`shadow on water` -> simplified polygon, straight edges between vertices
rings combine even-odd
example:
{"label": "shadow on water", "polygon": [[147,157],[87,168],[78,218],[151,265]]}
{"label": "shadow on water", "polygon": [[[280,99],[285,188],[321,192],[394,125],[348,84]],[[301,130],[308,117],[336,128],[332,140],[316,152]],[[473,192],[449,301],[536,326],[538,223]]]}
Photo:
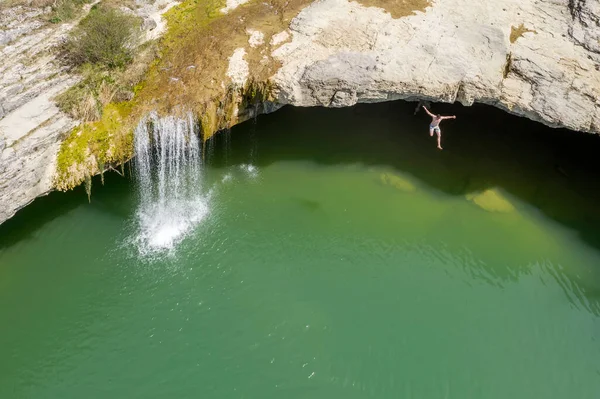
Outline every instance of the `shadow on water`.
{"label": "shadow on water", "polygon": [[[435,139],[428,135],[429,117],[422,111],[414,114],[416,103],[398,102],[363,104],[344,109],[300,108],[287,107],[273,114],[259,117],[257,134],[253,133],[253,125],[247,123],[233,128],[231,152],[227,156],[227,165],[252,162],[258,167],[285,160],[305,160],[325,165],[358,163],[389,167],[414,177],[443,195],[461,196],[491,188],[501,188],[541,211],[544,215],[575,231],[584,242],[600,251],[600,166],[596,154],[600,149],[600,136],[549,128],[539,123],[511,115],[493,107],[481,105],[466,108],[460,105],[436,104],[433,112],[457,116],[456,120],[442,122],[444,151],[437,150]],[[580,277],[575,281],[563,275],[559,266],[546,266],[542,268],[552,275],[568,297],[594,314],[600,315],[600,290],[597,283],[600,278],[600,270],[592,270],[593,276]],[[517,280],[526,270],[492,269],[480,264],[470,272],[491,277],[497,283]],[[253,146],[259,147],[258,156],[251,160],[247,155]],[[223,157],[217,157],[210,163],[220,167],[225,164]],[[221,148],[217,134],[215,147]],[[306,208],[315,207],[304,200]]]}
{"label": "shadow on water", "polygon": [[[481,105],[470,107],[446,104],[434,104],[434,112],[457,115],[458,119],[442,122],[444,151],[436,150],[435,139],[428,136],[429,117],[421,110],[414,116],[415,103],[398,101],[378,104],[360,104],[351,108],[336,109],[287,107],[275,113],[236,126],[230,134],[219,133],[208,144],[210,165],[219,166],[253,162],[258,167],[282,160],[306,160],[326,165],[359,163],[391,167],[400,172],[410,174],[425,184],[448,195],[460,196],[498,186],[537,208],[549,217],[577,231],[583,240],[600,250],[600,206],[600,166],[596,154],[600,149],[600,136],[578,133],[562,129],[552,129],[535,122],[508,114],[493,107]],[[54,193],[38,199],[0,227],[0,249],[22,239],[58,216],[88,203],[83,188],[79,187],[72,193]],[[113,173],[106,173],[106,186],[101,186],[99,178],[94,179],[92,205],[101,210],[103,202],[113,202],[130,190],[129,181]],[[129,209],[106,205],[105,211],[127,218]],[[306,209],[316,210],[315,204],[305,199],[298,199]]]}
{"label": "shadow on water", "polygon": [[[600,136],[574,132],[563,129],[553,129],[532,121],[511,115],[493,107],[481,105],[466,107],[460,105],[436,104],[433,108],[434,112],[448,115],[457,114],[457,119],[443,122],[442,152],[436,149],[435,139],[428,135],[429,117],[422,111],[414,115],[416,103],[399,101],[377,104],[360,104],[352,108],[336,109],[287,107],[270,115],[260,116],[256,134],[252,122],[242,124],[233,128],[231,151],[227,156],[228,165],[249,162],[249,148],[255,145],[259,148],[258,154],[253,161],[258,167],[282,160],[306,160],[326,165],[358,163],[391,167],[402,173],[408,173],[427,185],[447,195],[460,196],[494,187],[501,188],[537,208],[547,216],[577,231],[582,239],[600,250],[600,179],[600,165],[597,161],[597,153],[600,149]],[[210,162],[217,167],[226,164],[220,150]],[[215,147],[221,149],[223,138],[217,134]]]}
{"label": "shadow on water", "polygon": [[[410,175],[443,195],[460,196],[494,187],[501,188],[541,211],[544,215],[574,230],[583,241],[600,250],[600,166],[596,154],[600,147],[600,137],[561,129],[552,129],[488,106],[463,107],[459,105],[439,104],[433,106],[434,112],[457,115],[458,120],[442,122],[444,151],[437,150],[435,140],[428,135],[429,117],[422,111],[414,115],[415,103],[399,102],[364,104],[345,109],[299,108],[287,107],[277,112],[234,127],[229,135],[220,133],[209,142],[207,149],[208,163],[217,167],[251,163],[259,167],[280,161],[310,161],[320,165],[355,164],[385,166]],[[89,207],[105,216],[124,220],[130,217],[132,192],[129,178],[123,178],[114,173],[106,173],[103,187],[99,178],[94,178],[92,202],[89,206],[83,187],[66,194],[56,192],[35,201],[12,219],[0,225],[0,251],[20,241],[28,239],[47,223],[80,207]],[[600,315],[600,293],[597,282],[578,281],[585,293],[558,274],[556,280],[568,294],[574,294],[589,311]],[[306,211],[318,212],[320,205],[308,198],[295,198]],[[506,275],[493,276],[502,280],[518,278],[519,270],[506,270]],[[490,271],[481,266],[482,277]]]}
{"label": "shadow on water", "polygon": [[43,226],[57,218],[83,206],[89,206],[100,212],[127,219],[129,210],[114,204],[123,199],[125,194],[129,191],[129,179],[120,176],[116,173],[107,172],[104,176],[105,183],[103,186],[99,176],[95,177],[92,184],[92,201],[88,204],[87,195],[83,186],[78,187],[69,193],[53,192],[46,196],[38,198],[32,203],[20,211],[12,218],[0,225],[0,250],[6,249],[18,242],[29,239]]}

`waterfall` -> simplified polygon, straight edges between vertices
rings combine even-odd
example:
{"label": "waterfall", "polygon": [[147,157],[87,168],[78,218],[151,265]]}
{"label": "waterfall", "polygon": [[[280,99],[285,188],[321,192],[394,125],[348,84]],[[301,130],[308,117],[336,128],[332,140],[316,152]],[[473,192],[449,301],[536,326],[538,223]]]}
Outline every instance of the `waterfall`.
{"label": "waterfall", "polygon": [[139,123],[134,134],[135,162],[135,172],[139,193],[139,206],[136,214],[138,228],[136,242],[141,253],[170,249],[197,225],[208,213],[207,197],[202,193],[202,163],[200,145],[195,122],[190,113],[184,119],[172,116],[159,117],[155,114],[151,114]]}
{"label": "waterfall", "polygon": [[231,151],[231,129],[227,129],[223,132],[224,136],[224,154],[225,156],[224,163],[227,167],[229,164],[229,155]]}

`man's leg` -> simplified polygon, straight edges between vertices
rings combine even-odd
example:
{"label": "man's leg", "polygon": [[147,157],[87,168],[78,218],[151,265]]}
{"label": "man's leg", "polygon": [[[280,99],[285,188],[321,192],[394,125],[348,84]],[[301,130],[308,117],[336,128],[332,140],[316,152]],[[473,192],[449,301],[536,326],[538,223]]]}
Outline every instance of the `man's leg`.
{"label": "man's leg", "polygon": [[437,148],[441,150],[442,150],[441,143],[441,129],[437,128],[439,129],[436,129],[438,145]]}
{"label": "man's leg", "polygon": [[434,128],[430,127],[429,130],[430,136],[433,136],[434,132]]}

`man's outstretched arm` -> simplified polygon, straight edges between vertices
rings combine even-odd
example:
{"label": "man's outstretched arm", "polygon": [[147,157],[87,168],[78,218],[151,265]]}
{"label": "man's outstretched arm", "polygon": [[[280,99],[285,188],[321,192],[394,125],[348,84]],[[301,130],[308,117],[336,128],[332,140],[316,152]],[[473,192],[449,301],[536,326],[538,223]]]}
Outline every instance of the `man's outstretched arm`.
{"label": "man's outstretched arm", "polygon": [[434,117],[434,115],[428,110],[426,106],[423,106],[423,108],[429,116]]}
{"label": "man's outstretched arm", "polygon": [[442,120],[447,119],[456,119],[456,116],[452,115],[454,116],[442,116],[441,118]]}

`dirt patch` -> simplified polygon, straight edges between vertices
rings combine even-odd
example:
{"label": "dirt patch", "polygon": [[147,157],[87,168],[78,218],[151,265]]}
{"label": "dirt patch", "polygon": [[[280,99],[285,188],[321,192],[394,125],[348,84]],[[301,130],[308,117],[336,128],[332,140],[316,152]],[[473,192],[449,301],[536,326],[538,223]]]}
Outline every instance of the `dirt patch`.
{"label": "dirt patch", "polygon": [[525,27],[523,23],[521,23],[518,27],[512,26],[511,25],[510,42],[514,43],[521,37],[526,33],[532,33],[536,34],[538,33],[534,30],[529,29]]}
{"label": "dirt patch", "polygon": [[[311,0],[269,0],[265,2],[258,1],[240,6],[223,16],[220,12],[224,2],[209,2],[203,5],[184,4],[166,15],[169,25],[169,30],[163,41],[163,55],[158,65],[152,70],[139,94],[140,103],[149,108],[164,112],[172,112],[174,108],[184,104],[200,115],[204,113],[207,105],[225,97],[230,89],[231,80],[226,76],[229,60],[236,49],[243,48],[247,51],[244,60],[248,63],[250,72],[248,81],[266,81],[280,67],[271,57],[270,43],[272,36],[287,28],[290,22]],[[264,44],[252,48],[248,42],[249,38],[248,29],[260,32],[264,35]]]}
{"label": "dirt patch", "polygon": [[506,61],[505,65],[503,69],[503,79],[506,79],[508,76],[511,70],[512,66],[512,53],[508,53],[510,54],[507,54]]}
{"label": "dirt patch", "polygon": [[430,4],[430,0],[354,0],[365,7],[376,7],[384,9],[386,11],[395,19],[413,15],[418,11],[424,11]]}

